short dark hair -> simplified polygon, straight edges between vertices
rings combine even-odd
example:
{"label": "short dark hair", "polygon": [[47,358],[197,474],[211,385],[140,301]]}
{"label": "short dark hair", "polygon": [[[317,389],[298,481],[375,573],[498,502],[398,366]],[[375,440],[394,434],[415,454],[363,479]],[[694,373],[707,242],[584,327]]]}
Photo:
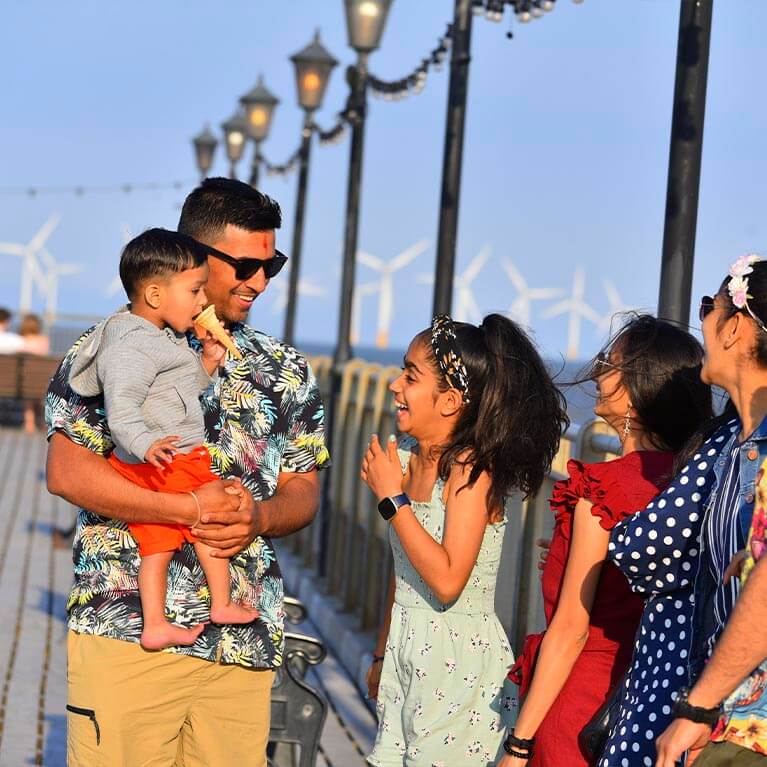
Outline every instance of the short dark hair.
{"label": "short dark hair", "polygon": [[232,225],[250,232],[275,230],[281,227],[281,208],[275,200],[244,183],[236,180],[218,177],[206,179],[188,195],[183,206],[178,226],[179,231],[199,241],[210,245],[222,236],[227,225]]}
{"label": "short dark hair", "polygon": [[12,317],[11,312],[7,309],[3,307],[0,307],[0,323],[5,323],[10,321]]}
{"label": "short dark hair", "polygon": [[649,440],[656,448],[678,452],[713,414],[711,387],[701,381],[700,375],[704,353],[702,346],[690,333],[671,323],[648,314],[628,313],[624,317],[626,323],[613,336],[594,361],[587,377],[593,379],[603,372],[602,359],[610,359],[610,352],[615,351],[619,356],[614,365],[621,371],[621,383],[627,392],[638,419],[645,429]]}
{"label": "short dark hair", "polygon": [[207,253],[204,247],[186,235],[160,228],[153,228],[147,230],[130,241],[122,251],[119,268],[120,278],[129,300],[134,298],[140,285],[151,278],[161,278],[193,268],[200,267],[207,262]]}

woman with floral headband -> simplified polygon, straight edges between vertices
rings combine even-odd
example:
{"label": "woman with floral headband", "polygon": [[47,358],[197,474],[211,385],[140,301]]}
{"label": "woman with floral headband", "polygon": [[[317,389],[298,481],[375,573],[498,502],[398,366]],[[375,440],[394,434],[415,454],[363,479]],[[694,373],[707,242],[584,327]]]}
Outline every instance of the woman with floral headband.
{"label": "woman with floral headband", "polygon": [[[618,432],[622,446],[621,457],[610,462],[587,464],[572,460],[568,464],[568,478],[556,483],[550,503],[555,515],[555,527],[541,581],[548,629],[542,634],[529,636],[510,677],[519,684],[524,700],[516,724],[505,744],[507,753],[498,767],[584,767],[595,764],[597,755],[582,751],[578,736],[599,710],[630,663],[635,632],[642,612],[642,601],[631,593],[625,579],[607,559],[610,531],[618,522],[644,507],[670,480],[674,455],[711,414],[711,390],[700,381],[701,346],[689,333],[648,315],[638,315],[625,325],[596,358],[589,376],[597,385],[597,401],[593,410]],[[624,764],[637,767],[630,754],[623,752]]]}
{"label": "woman with floral headband", "polygon": [[410,343],[401,374],[392,384],[399,431],[406,435],[398,450],[394,436],[382,447],[374,434],[360,472],[379,502],[379,511],[388,522],[396,575],[389,592],[387,612],[368,677],[369,696],[378,699],[379,730],[369,764],[384,767],[486,767],[500,757],[510,699],[504,695],[503,681],[513,660],[507,638],[494,610],[494,595],[505,525],[504,501],[513,491],[529,497],[538,491],[556,453],[567,420],[563,400],[529,338],[511,321],[497,314],[487,316],[479,327],[440,316]]}
{"label": "woman with floral headband", "polygon": [[[735,415],[695,452],[670,487],[678,487],[678,494],[654,503],[652,525],[642,524],[643,537],[636,537],[636,520],[629,520],[614,541],[613,557],[633,558],[637,569],[631,576],[632,588],[638,592],[643,585],[651,597],[645,609],[646,633],[637,640],[637,652],[641,652],[649,637],[651,615],[659,625],[662,617],[656,608],[673,599],[684,603],[672,611],[674,633],[666,634],[661,667],[679,668],[685,674],[657,678],[654,672],[659,657],[638,658],[634,666],[645,664],[646,677],[637,676],[638,686],[623,691],[624,711],[653,713],[652,727],[647,728],[638,764],[655,764],[654,748],[646,749],[673,718],[678,719],[662,740],[674,742],[676,754],[691,746],[700,747],[705,741],[685,740],[684,734],[700,732],[695,723],[715,722],[719,707],[691,693],[687,700],[685,687],[694,683],[733,610],[740,588],[738,579],[730,576],[737,571],[738,553],[744,549],[753,513],[756,475],[767,454],[767,263],[754,254],[737,259],[714,297],[703,296],[700,309],[705,355],[701,379],[726,390]],[[754,733],[733,730],[717,734],[717,740],[729,740],[767,751],[766,729],[758,727]],[[659,534],[651,556],[643,545],[654,532]],[[605,753],[604,766],[620,765],[618,757]],[[657,562],[656,580],[647,580],[649,563]],[[689,493],[690,483],[684,481],[695,474],[699,492]],[[708,754],[702,754],[695,767],[724,762],[708,761]],[[687,531],[683,545],[674,544],[679,529]],[[671,701],[671,693],[677,693],[677,703]],[[615,743],[618,733],[612,733],[611,742]],[[671,539],[671,546],[666,546],[666,535]]]}

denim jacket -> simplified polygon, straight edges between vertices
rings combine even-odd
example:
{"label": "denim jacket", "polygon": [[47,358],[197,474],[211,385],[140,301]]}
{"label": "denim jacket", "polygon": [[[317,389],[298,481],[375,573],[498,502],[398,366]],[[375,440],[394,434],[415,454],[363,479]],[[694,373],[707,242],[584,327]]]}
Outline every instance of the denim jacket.
{"label": "denim jacket", "polygon": [[[710,654],[737,597],[739,590],[738,578],[732,579],[727,587],[722,586],[723,571],[729,562],[715,561],[705,542],[717,535],[723,539],[730,534],[726,529],[711,530],[712,516],[716,511],[717,498],[722,490],[722,480],[741,429],[740,421],[736,421],[730,438],[725,441],[714,462],[714,483],[705,506],[705,515],[701,538],[701,549],[694,590],[695,594],[694,641],[691,663],[694,679]],[[756,477],[760,467],[767,456],[767,416],[741,446],[739,453],[739,485],[735,515],[735,537],[731,542],[729,556],[744,548],[748,537],[754,506]],[[720,598],[726,605],[725,616],[717,615],[717,595],[721,588]],[[716,520],[716,524],[725,524],[734,517],[726,509],[726,519]]]}

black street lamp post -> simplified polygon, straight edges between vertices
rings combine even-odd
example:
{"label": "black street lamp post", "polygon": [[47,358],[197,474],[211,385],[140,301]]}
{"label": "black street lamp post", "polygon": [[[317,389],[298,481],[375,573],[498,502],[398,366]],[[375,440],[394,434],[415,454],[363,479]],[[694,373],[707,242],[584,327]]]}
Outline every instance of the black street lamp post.
{"label": "black street lamp post", "polygon": [[[367,95],[368,57],[380,44],[392,0],[344,0],[349,44],[357,53],[357,65],[348,67],[346,75],[351,91],[347,111],[347,118],[352,128],[345,222],[343,259],[337,342],[333,359],[330,394],[326,402],[326,430],[328,445],[332,452],[334,436],[336,400],[341,388],[342,366],[351,358],[351,313],[354,288],[359,219],[360,194]],[[327,571],[327,561],[330,525],[331,476],[324,478],[319,548],[319,573],[324,576]]]}
{"label": "black street lamp post", "polygon": [[456,0],[452,36],[452,46],[446,127],[444,149],[441,194],[433,300],[433,314],[450,313],[452,301],[462,164],[470,56],[472,13],[472,0]]}
{"label": "black street lamp post", "polygon": [[367,63],[369,54],[379,46],[392,0],[344,0],[349,43],[358,53],[357,66],[348,68],[347,77],[351,90],[349,117],[352,127],[345,225],[342,277],[337,344],[334,357],[334,366],[336,370],[351,357],[350,333],[351,329],[351,314],[355,277],[356,253],[357,249],[364,132],[367,104]]}
{"label": "black street lamp post", "polygon": [[225,140],[225,146],[228,159],[230,163],[230,179],[237,179],[236,167],[244,152],[246,144],[247,134],[247,122],[245,116],[240,109],[227,120],[221,124]]}
{"label": "black street lamp post", "polygon": [[685,324],[689,322],[698,201],[700,177],[713,0],[682,0],[681,4],[670,149],[658,313],[660,317]]}
{"label": "black street lamp post", "polygon": [[197,166],[201,176],[201,179],[205,179],[212,164],[214,154],[218,141],[211,131],[207,123],[202,132],[193,138],[193,143]]}
{"label": "black street lamp post", "polygon": [[240,102],[244,108],[249,137],[253,140],[255,146],[249,184],[254,187],[258,187],[259,173],[259,168],[262,161],[260,150],[260,143],[267,138],[273,117],[274,110],[279,103],[279,99],[266,88],[263,82],[263,78],[260,74],[256,84],[248,93],[241,97]]}
{"label": "black street lamp post", "polygon": [[339,62],[320,43],[319,30],[309,45],[291,57],[295,68],[298,103],[304,111],[301,144],[298,157],[299,163],[299,173],[294,216],[293,244],[290,256],[290,266],[287,303],[283,338],[288,344],[292,344],[294,339],[296,310],[302,248],[305,205],[308,181],[314,111],[320,108],[332,71]]}

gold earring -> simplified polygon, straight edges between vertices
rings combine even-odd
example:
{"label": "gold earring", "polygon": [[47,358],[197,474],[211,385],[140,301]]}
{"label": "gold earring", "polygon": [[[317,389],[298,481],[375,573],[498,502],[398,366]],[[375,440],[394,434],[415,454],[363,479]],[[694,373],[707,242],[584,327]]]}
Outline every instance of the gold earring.
{"label": "gold earring", "polygon": [[631,406],[630,404],[624,419],[624,424],[623,428],[622,437],[624,441],[629,436],[631,429]]}

